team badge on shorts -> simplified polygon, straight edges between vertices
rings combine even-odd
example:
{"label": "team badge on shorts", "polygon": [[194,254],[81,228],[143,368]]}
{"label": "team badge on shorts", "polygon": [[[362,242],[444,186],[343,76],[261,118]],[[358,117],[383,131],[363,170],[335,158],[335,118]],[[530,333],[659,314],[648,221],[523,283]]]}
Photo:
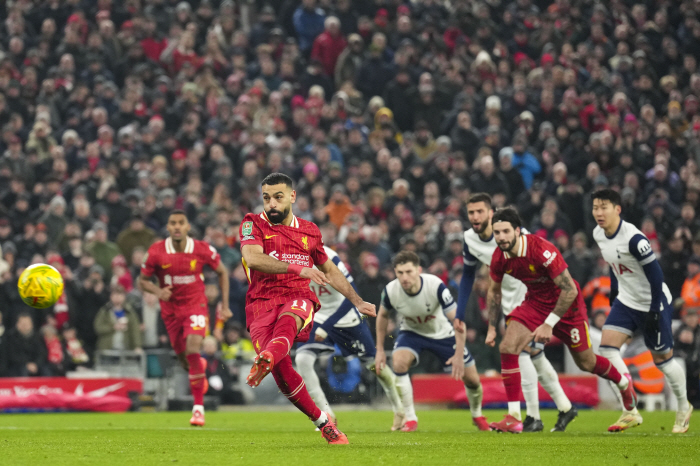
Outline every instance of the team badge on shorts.
{"label": "team badge on shorts", "polygon": [[245,236],[251,235],[252,233],[253,222],[252,221],[248,221],[243,223],[242,228],[242,234]]}

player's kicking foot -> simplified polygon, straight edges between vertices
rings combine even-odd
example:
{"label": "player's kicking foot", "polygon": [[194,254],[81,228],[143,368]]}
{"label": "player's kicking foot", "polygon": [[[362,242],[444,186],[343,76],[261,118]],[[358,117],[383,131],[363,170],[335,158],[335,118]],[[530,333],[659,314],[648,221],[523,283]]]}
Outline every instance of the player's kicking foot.
{"label": "player's kicking foot", "polygon": [[319,427],[323,438],[327,440],[328,444],[350,444],[347,437],[344,433],[340,432],[330,416],[328,416],[328,421],[323,426]]}
{"label": "player's kicking foot", "polygon": [[485,416],[481,416],[479,417],[475,417],[472,419],[473,425],[474,425],[481,431],[491,431],[491,429]]}
{"label": "player's kicking foot", "polygon": [[677,412],[675,422],[671,433],[685,433],[688,431],[690,418],[693,411],[693,407],[690,403],[688,410],[683,412]]}
{"label": "player's kicking foot", "polygon": [[624,409],[627,411],[633,411],[637,404],[637,397],[634,389],[632,377],[629,373],[625,373],[624,375],[629,381],[628,387],[624,390],[620,390],[622,398]]}
{"label": "player's kicking foot", "polygon": [[198,427],[203,427],[205,424],[204,410],[203,406],[199,405],[195,405],[192,412],[192,416],[190,420],[190,425]]}
{"label": "player's kicking foot", "polygon": [[523,430],[523,423],[508,413],[503,420],[499,422],[495,422],[490,424],[491,429],[498,432],[521,433]]}
{"label": "player's kicking foot", "polygon": [[413,432],[417,430],[417,422],[416,420],[412,420],[410,421],[406,421],[402,428],[400,430],[403,432]]}
{"label": "player's kicking foot", "polygon": [[551,429],[551,432],[564,432],[566,429],[569,423],[573,421],[577,416],[578,412],[576,407],[572,406],[570,410],[566,412],[559,411],[558,418],[554,428]]}
{"label": "player's kicking foot", "polygon": [[523,422],[523,427],[522,432],[542,432],[544,428],[542,421],[531,416],[527,416]]}
{"label": "player's kicking foot", "polygon": [[608,429],[609,432],[622,432],[630,428],[638,426],[642,424],[643,420],[642,416],[637,412],[623,412],[620,418],[612,425]]}
{"label": "player's kicking foot", "polygon": [[255,357],[254,363],[248,376],[247,375],[246,383],[252,387],[257,387],[261,382],[271,371],[274,365],[274,358],[271,352],[264,350]]}
{"label": "player's kicking foot", "polygon": [[396,431],[401,430],[404,425],[405,421],[405,414],[403,413],[394,413],[394,417],[393,422],[391,429],[391,431]]}

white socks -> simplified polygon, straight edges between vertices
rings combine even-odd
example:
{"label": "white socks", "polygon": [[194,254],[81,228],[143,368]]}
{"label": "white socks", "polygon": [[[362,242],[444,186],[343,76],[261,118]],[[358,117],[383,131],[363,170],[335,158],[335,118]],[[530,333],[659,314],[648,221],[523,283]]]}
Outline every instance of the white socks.
{"label": "white socks", "polygon": [[204,414],[204,409],[203,405],[194,405],[193,408],[192,412],[195,413],[195,412],[199,412],[202,414]]}
{"label": "white socks", "polygon": [[686,412],[689,408],[687,396],[686,375],[679,363],[674,359],[672,358],[657,366],[664,374],[666,377],[672,390],[678,401],[678,412]]}
{"label": "white socks", "polygon": [[466,395],[469,402],[470,411],[473,418],[482,417],[482,411],[483,389],[482,385],[479,385],[479,387],[475,389],[471,388],[465,386]]}
{"label": "white socks", "polygon": [[[396,414],[400,413],[404,413],[404,410],[401,399],[398,392],[396,384],[396,377],[391,369],[390,369],[385,365],[377,376],[377,378],[391,404],[393,412]],[[374,372],[374,362],[369,362],[366,367]]]}
{"label": "white socks", "polygon": [[530,416],[537,420],[540,420],[538,389],[537,380],[538,382],[538,375],[529,353],[525,352],[521,352],[519,356],[518,361],[520,367],[522,391],[525,399],[527,416]]}
{"label": "white socks", "polygon": [[400,396],[402,404],[404,409],[406,421],[418,421],[413,403],[413,394],[412,385],[408,373],[405,373],[401,375],[396,374],[396,387]]}
{"label": "white socks", "polygon": [[319,428],[325,424],[327,421],[328,423],[328,417],[327,415],[323,410],[320,417],[316,420],[312,420],[312,421],[317,428]]}
{"label": "white socks", "polygon": [[510,415],[511,415],[518,420],[522,420],[520,403],[521,402],[518,401],[514,402],[508,402],[508,411]]}
{"label": "white socks", "polygon": [[[567,412],[571,410],[572,404],[564,392],[560,384],[558,376],[550,361],[545,357],[544,352],[541,352],[531,359],[536,369],[539,382],[542,386],[552,398],[559,411],[563,412]],[[521,373],[522,371],[522,362],[521,364]]]}
{"label": "white socks", "polygon": [[[617,387],[621,390],[627,389],[629,382],[625,374],[629,374],[629,370],[623,360],[620,353],[620,349],[601,345],[599,349],[600,355],[608,359],[623,377]],[[631,412],[636,414],[638,411],[636,406]],[[623,406],[623,411],[627,412],[624,408]]]}
{"label": "white socks", "polygon": [[323,411],[335,418],[335,415],[329,404],[327,399],[320,385],[320,381],[313,366],[318,357],[310,351],[299,351],[296,355],[295,360],[299,374],[301,375],[305,383],[307,389],[311,397],[318,407]]}

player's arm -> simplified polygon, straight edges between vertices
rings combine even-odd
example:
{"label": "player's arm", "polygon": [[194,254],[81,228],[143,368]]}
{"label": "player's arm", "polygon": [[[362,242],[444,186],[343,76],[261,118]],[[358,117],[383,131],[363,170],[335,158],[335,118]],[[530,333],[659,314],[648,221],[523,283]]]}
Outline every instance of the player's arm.
{"label": "player's arm", "polygon": [[651,298],[650,309],[646,321],[646,329],[648,332],[659,333],[660,316],[660,312],[664,310],[666,301],[662,299],[663,297],[663,285],[664,281],[663,272],[647,238],[641,234],[637,234],[630,240],[629,247],[630,252],[642,266],[645,274],[650,286]]}
{"label": "player's arm", "polygon": [[542,325],[539,326],[532,335],[536,342],[547,343],[551,340],[553,328],[570,308],[578,294],[578,290],[574,281],[566,267],[559,275],[554,278],[554,283],[560,290],[560,294],[553,310]]}
{"label": "player's arm", "polygon": [[345,276],[338,267],[332,260],[326,260],[324,263],[315,265],[319,270],[324,273],[327,280],[330,285],[348,299],[354,305],[355,305],[360,313],[373,317],[377,315],[375,305],[367,302],[363,301],[354,288],[348,281]]}
{"label": "player's arm", "polygon": [[159,298],[162,301],[169,301],[172,291],[172,286],[170,285],[162,288],[157,284],[153,282],[153,276],[158,265],[157,260],[157,256],[153,250],[149,249],[143,262],[141,267],[141,271],[139,277],[139,284],[142,290],[152,294]]}
{"label": "player's arm", "polygon": [[456,318],[457,309],[453,307],[453,309],[445,313],[446,317],[452,322],[455,329],[455,338],[456,342],[454,355],[445,363],[452,366],[452,377],[456,380],[461,380],[464,374],[464,350],[466,343],[466,328],[458,330],[457,326],[460,321]]}
{"label": "player's arm", "polygon": [[611,307],[618,294],[618,282],[613,270],[612,266],[609,267],[610,284],[609,303]]}
{"label": "player's arm", "polygon": [[389,311],[384,305],[384,301],[389,300],[386,296],[386,288],[382,295],[382,303],[379,307],[379,312],[377,313],[376,326],[376,344],[375,367],[375,371],[378,375],[386,364],[386,355],[384,349],[385,339],[389,321]]}
{"label": "player's arm", "polygon": [[493,267],[491,270],[491,278],[487,296],[488,326],[487,336],[485,342],[489,346],[495,346],[495,341],[497,334],[497,328],[501,318],[502,310],[501,304],[502,298],[502,292],[501,281],[494,277]]}
{"label": "player's arm", "polygon": [[224,322],[232,317],[232,313],[229,308],[229,276],[228,271],[223,263],[220,260],[215,270],[218,276],[219,285],[221,292],[222,307],[221,312],[221,317]]}
{"label": "player's arm", "polygon": [[463,272],[458,292],[458,300],[456,312],[456,319],[460,321],[455,323],[455,330],[462,325],[459,322],[464,322],[465,318],[466,306],[473,288],[478,264],[477,260],[469,251],[468,246],[465,241],[463,249]]}
{"label": "player's arm", "polygon": [[245,265],[248,269],[269,274],[282,274],[291,273],[299,276],[303,278],[312,280],[319,285],[325,285],[329,282],[325,275],[317,270],[278,260],[265,253],[262,246],[257,244],[246,244],[241,247],[242,254]]}

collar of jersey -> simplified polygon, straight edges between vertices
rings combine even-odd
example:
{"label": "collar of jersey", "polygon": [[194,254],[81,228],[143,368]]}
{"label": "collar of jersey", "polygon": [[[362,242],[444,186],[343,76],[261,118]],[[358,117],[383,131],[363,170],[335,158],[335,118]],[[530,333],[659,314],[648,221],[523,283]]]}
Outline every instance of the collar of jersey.
{"label": "collar of jersey", "polygon": [[406,290],[401,287],[402,290],[407,296],[412,297],[418,296],[421,293],[424,282],[422,276],[420,277],[421,281],[421,285],[417,293],[413,294],[409,294]]}
{"label": "collar of jersey", "polygon": [[477,232],[477,238],[478,236],[479,240],[485,243],[487,243],[493,240],[494,236],[493,231],[489,238],[485,240],[481,238],[481,237]]}
{"label": "collar of jersey", "polygon": [[604,231],[604,233],[607,239],[614,239],[620,230],[622,225],[623,221],[621,218],[620,221],[616,230],[613,234],[612,236],[607,236]]}
{"label": "collar of jersey", "polygon": [[520,236],[521,240],[518,249],[518,253],[515,255],[513,255],[508,252],[504,251],[504,255],[508,258],[525,257],[527,252],[527,235],[522,235]]}
{"label": "collar of jersey", "polygon": [[[293,228],[299,228],[299,222],[297,218],[293,213],[292,215],[292,221],[289,226]],[[265,212],[263,211],[260,215],[260,217],[264,220],[271,226],[279,226],[277,225],[272,223],[268,218]]]}
{"label": "collar of jersey", "polygon": [[[165,241],[165,245],[166,253],[171,254],[175,254],[177,252],[173,244],[172,238],[168,237]],[[194,240],[188,236],[186,242],[184,253],[191,254],[194,250]]]}

